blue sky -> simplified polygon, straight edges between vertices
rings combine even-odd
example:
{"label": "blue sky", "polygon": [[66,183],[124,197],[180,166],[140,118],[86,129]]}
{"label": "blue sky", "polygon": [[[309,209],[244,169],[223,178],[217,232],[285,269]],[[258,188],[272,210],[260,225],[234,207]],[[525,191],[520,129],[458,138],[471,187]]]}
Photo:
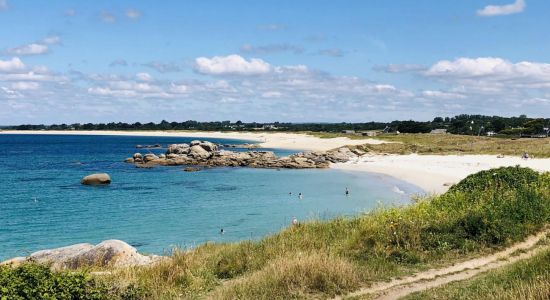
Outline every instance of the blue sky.
{"label": "blue sky", "polygon": [[429,120],[436,116],[450,116],[462,113],[472,114],[549,116],[550,106],[550,2],[543,0],[393,1],[61,1],[0,0],[0,101],[4,109],[0,111],[0,124],[83,122],[186,120],[304,121],[385,121],[397,119]]}

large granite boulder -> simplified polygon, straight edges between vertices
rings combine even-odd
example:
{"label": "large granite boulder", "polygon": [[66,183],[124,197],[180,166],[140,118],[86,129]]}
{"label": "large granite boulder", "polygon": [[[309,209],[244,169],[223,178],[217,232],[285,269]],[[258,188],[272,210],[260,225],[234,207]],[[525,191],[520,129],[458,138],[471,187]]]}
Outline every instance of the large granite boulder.
{"label": "large granite boulder", "polygon": [[191,145],[189,152],[189,156],[190,156],[197,159],[205,159],[211,156],[211,153],[204,149],[202,146],[198,145],[193,145],[192,147]]}
{"label": "large granite boulder", "polygon": [[111,179],[109,175],[105,173],[98,173],[96,174],[92,174],[85,177],[81,180],[81,184],[86,185],[107,185],[111,183]]}
{"label": "large granite boulder", "polygon": [[191,145],[183,143],[185,144],[172,144],[168,146],[166,153],[167,155],[170,154],[187,154],[189,151],[190,146]]}
{"label": "large granite boulder", "polygon": [[82,267],[95,266],[123,267],[147,265],[160,260],[162,257],[154,255],[150,256],[139,254],[135,248],[120,240],[108,240],[95,245],[84,243],[54,249],[44,250],[33,253],[28,258],[23,258],[19,257],[3,262],[2,265],[11,265],[15,266],[23,262],[28,260],[39,263],[51,264],[53,269],[74,269]]}

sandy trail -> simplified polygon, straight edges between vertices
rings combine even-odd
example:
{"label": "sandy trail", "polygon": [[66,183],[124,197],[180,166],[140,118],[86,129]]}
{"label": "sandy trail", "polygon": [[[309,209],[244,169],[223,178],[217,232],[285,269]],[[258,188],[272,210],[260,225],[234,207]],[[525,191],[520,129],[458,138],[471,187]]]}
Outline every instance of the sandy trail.
{"label": "sandy trail", "polygon": [[[346,297],[357,297],[369,295],[374,299],[384,300],[397,299],[406,296],[415,292],[421,291],[446,284],[455,281],[465,280],[481,273],[508,265],[520,260],[529,258],[540,252],[545,247],[537,247],[533,248],[538,242],[547,237],[550,233],[550,229],[546,229],[535,235],[530,236],[524,241],[496,253],[458,263],[452,266],[439,269],[432,269],[399,279],[394,279],[389,282],[385,282],[374,285],[370,287],[362,289],[344,296]],[[511,255],[518,251],[526,251],[517,255]],[[342,297],[337,297],[334,299],[342,299]]]}

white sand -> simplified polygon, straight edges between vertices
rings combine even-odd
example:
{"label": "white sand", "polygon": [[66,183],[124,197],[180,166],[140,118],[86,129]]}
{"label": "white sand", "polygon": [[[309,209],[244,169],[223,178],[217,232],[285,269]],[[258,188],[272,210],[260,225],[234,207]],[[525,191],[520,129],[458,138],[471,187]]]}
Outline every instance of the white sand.
{"label": "white sand", "polygon": [[187,131],[90,131],[0,131],[0,134],[51,134],[74,135],[110,135],[133,136],[151,136],[174,137],[218,138],[246,140],[260,143],[260,146],[266,148],[276,148],[296,150],[321,151],[325,151],[347,145],[374,144],[385,143],[382,141],[368,138],[356,140],[352,140],[346,137],[324,139],[305,134],[285,133],[275,132],[277,133],[255,132],[209,132]]}
{"label": "white sand", "polygon": [[533,159],[525,160],[518,157],[512,157],[508,156],[498,159],[496,155],[420,155],[413,154],[409,155],[371,155],[363,156],[356,161],[352,161],[345,163],[333,164],[330,166],[336,169],[380,173],[392,176],[416,185],[420,187],[429,193],[443,193],[450,187],[447,185],[456,183],[468,176],[479,171],[504,166],[513,166],[518,165],[531,168],[538,171],[550,171],[550,159]]}

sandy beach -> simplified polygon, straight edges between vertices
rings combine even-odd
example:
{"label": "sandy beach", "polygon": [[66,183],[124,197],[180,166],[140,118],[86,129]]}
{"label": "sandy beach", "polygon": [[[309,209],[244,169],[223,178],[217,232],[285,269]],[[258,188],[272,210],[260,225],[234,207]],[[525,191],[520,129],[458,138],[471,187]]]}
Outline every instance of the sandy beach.
{"label": "sandy beach", "polygon": [[[525,160],[518,157],[507,156],[498,159],[496,155],[412,155],[366,155],[357,160],[345,163],[331,164],[332,168],[351,171],[359,171],[379,173],[391,176],[418,186],[429,193],[443,193],[453,184],[469,175],[479,171],[504,166],[513,166],[518,165],[531,168],[541,172],[550,171],[550,159],[533,159]],[[354,140],[345,137],[325,139],[305,134],[290,133],[242,132],[209,132],[187,131],[53,131],[0,131],[0,135],[5,134],[51,134],[74,135],[113,135],[136,136],[185,137],[238,139],[258,142],[262,148],[277,148],[306,151],[324,151],[347,145],[374,144],[384,143],[384,141],[369,138]]]}
{"label": "sandy beach", "polygon": [[531,159],[525,160],[518,157],[512,157],[508,156],[500,158],[495,155],[423,155],[412,154],[408,155],[367,155],[362,157],[355,161],[331,165],[332,168],[343,170],[371,172],[385,174],[405,181],[417,185],[429,193],[442,193],[446,191],[450,185],[458,182],[469,175],[477,172],[483,170],[505,166],[514,166],[519,165],[523,167],[528,167],[541,172],[550,171],[550,159]]}
{"label": "sandy beach", "polygon": [[245,140],[256,142],[263,148],[276,148],[307,151],[325,151],[347,145],[376,144],[383,143],[383,141],[365,138],[367,139],[354,140],[344,137],[326,139],[320,138],[305,134],[273,132],[275,133],[261,132],[215,132],[193,131],[37,131],[31,131],[0,131],[0,135],[5,134],[48,134],[53,135],[57,134],[64,135],[108,135],[131,136],[148,136],[173,137],[219,138]]}

